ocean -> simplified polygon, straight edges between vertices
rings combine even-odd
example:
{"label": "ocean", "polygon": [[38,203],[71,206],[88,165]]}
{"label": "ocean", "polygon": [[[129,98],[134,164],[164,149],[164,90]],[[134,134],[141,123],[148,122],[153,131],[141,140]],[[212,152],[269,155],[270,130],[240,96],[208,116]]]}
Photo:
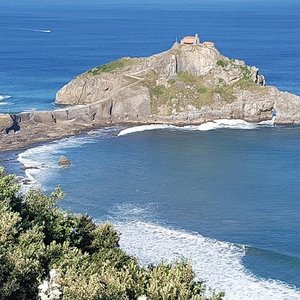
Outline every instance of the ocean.
{"label": "ocean", "polygon": [[[226,299],[300,299],[300,155],[300,128],[295,126],[274,126],[270,124],[250,124],[246,122],[222,120],[218,122],[180,129],[175,127],[144,127],[128,129],[121,127],[104,128],[84,135],[33,147],[22,151],[0,154],[0,161],[8,170],[30,178],[34,184],[49,192],[59,184],[67,194],[61,206],[74,212],[89,213],[98,221],[112,221],[121,233],[121,247],[144,263],[185,258],[191,262],[198,278],[206,281],[209,286],[226,292]],[[25,3],[14,0],[0,5],[0,112],[17,112],[27,110],[48,110],[53,108],[56,91],[75,76],[94,66],[125,56],[147,56],[170,48],[176,39],[184,35],[198,33],[203,40],[212,40],[224,55],[245,60],[247,64],[259,67],[268,84],[300,95],[300,3],[295,1],[225,1],[146,1],[142,3],[135,1],[38,1]],[[57,162],[61,154],[67,155],[72,163],[69,169],[59,169]],[[40,168],[22,172],[20,162]]]}

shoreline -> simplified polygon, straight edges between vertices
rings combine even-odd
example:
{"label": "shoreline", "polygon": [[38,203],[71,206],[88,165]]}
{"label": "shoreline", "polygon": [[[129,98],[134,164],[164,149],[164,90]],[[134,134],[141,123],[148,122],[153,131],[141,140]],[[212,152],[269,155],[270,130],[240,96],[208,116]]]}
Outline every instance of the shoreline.
{"label": "shoreline", "polygon": [[[122,126],[131,127],[149,125],[165,125],[181,127],[190,126],[199,126],[211,122],[215,122],[219,120],[239,120],[251,124],[256,125],[262,122],[272,122],[272,120],[268,119],[264,121],[258,120],[259,122],[250,121],[236,118],[235,119],[223,117],[225,118],[203,118],[186,121],[180,120],[159,119],[149,120],[104,120],[101,122],[87,124],[71,122],[67,123],[60,123],[53,125],[49,125],[42,123],[31,125],[31,124],[23,126],[20,130],[14,133],[6,134],[2,132],[0,136],[0,153],[20,150],[33,147],[38,144],[55,141],[70,137],[76,136],[87,133],[94,130],[98,130],[105,127],[112,126]],[[273,125],[296,125],[298,124],[280,123],[274,121]]]}
{"label": "shoreline", "polygon": [[[140,120],[110,121],[106,121],[97,123],[98,124],[90,124],[86,125],[78,124],[71,124],[75,127],[71,128],[67,124],[63,126],[64,132],[61,132],[57,126],[47,126],[47,128],[41,128],[38,126],[31,128],[22,129],[14,133],[7,134],[3,133],[0,137],[0,153],[25,149],[30,148],[36,144],[54,141],[90,132],[90,131],[99,129],[110,126],[141,126],[146,125],[159,124],[182,127],[192,125],[190,126],[195,126],[210,122],[214,120],[199,120],[192,122],[185,122],[181,121],[175,122],[170,122],[167,120],[154,120],[148,121]],[[29,131],[31,130],[33,131],[29,133],[25,133],[25,131]],[[43,132],[42,129],[48,130]]]}
{"label": "shoreline", "polygon": [[[131,241],[128,242],[128,237],[131,236],[132,230],[138,230],[139,234],[134,235],[140,237],[146,236],[149,240],[152,238],[151,243],[156,243],[162,236],[168,240],[169,245],[174,245],[169,241],[171,241],[177,245],[187,239],[190,241],[183,249],[184,253],[188,253],[193,260],[203,261],[194,255],[192,250],[194,245],[201,247],[206,246],[206,249],[219,249],[213,245],[220,245],[220,242],[225,242],[221,244],[223,249],[227,250],[225,254],[226,259],[232,258],[232,253],[227,245],[232,245],[232,242],[225,240],[217,240],[219,243],[214,243],[215,239],[211,238],[207,235],[205,235],[200,231],[195,235],[189,231],[183,232],[182,230],[174,228],[161,227],[157,224],[147,223],[143,223],[147,226],[141,226],[141,223],[125,223],[123,227],[124,232],[123,234],[127,239],[122,241],[122,247],[128,251],[128,248],[134,254],[139,251],[139,248],[133,245]],[[271,284],[273,288],[279,289],[280,292],[283,288],[285,293],[289,293],[291,295],[298,292],[298,289],[295,290],[292,285],[282,281],[274,282],[276,281],[270,281],[266,278],[261,278],[254,272],[252,276],[248,274],[247,269],[238,269],[243,271],[242,273],[238,273],[238,275],[242,275],[243,282],[251,284],[255,284],[255,288],[262,292],[266,292],[266,285]],[[165,252],[160,249],[156,249],[157,253],[162,257],[170,254],[176,256],[176,251],[171,252],[172,247],[166,249],[170,252]],[[200,271],[203,265],[192,265],[197,270],[197,274],[204,274]],[[229,269],[232,275],[230,278],[234,281],[236,277],[236,270]],[[216,279],[214,277],[206,277],[208,281],[214,283]],[[147,257],[153,259],[152,252],[147,251]],[[206,262],[213,264],[214,260]],[[249,293],[255,293],[252,289]],[[205,274],[205,276],[209,276],[209,274]],[[178,249],[178,246],[173,248]],[[243,265],[238,264],[243,268]]]}
{"label": "shoreline", "polygon": [[[177,245],[182,243],[182,239],[189,239],[190,243],[188,243],[182,251],[189,254],[192,259],[196,260],[198,257],[194,255],[192,250],[194,246],[202,247],[204,242],[206,249],[219,250],[214,245],[220,245],[220,241],[223,249],[230,249],[225,245],[232,245],[234,242],[227,240],[216,240],[204,234],[199,231],[197,235],[193,235],[188,231],[184,231],[174,228],[159,227],[159,224],[145,223],[146,227],[140,226],[141,223],[123,223],[123,236],[127,237],[127,241],[123,239],[122,244],[123,249],[130,249],[130,253],[134,254],[138,253],[139,248],[134,246],[132,242],[128,242],[128,234],[131,234],[136,228],[141,235],[136,234],[136,236],[140,237],[144,235],[148,238],[152,238],[152,243],[160,239],[162,235],[168,240],[170,245],[174,245],[169,241],[171,241]],[[277,289],[291,295],[297,294],[299,290],[292,285],[284,281],[270,281],[264,277],[260,277],[255,272],[249,274],[247,268],[243,269],[244,264],[240,264],[242,272],[237,274],[242,276],[243,282],[251,284],[255,284],[255,289],[259,289],[260,293],[267,292],[266,285],[272,285],[273,289]],[[35,186],[35,182],[31,182],[26,181],[27,173],[24,177],[25,181],[21,179],[21,183],[24,188],[24,192],[28,189]],[[108,123],[107,126],[96,128],[79,133],[78,137],[87,134],[91,131],[107,127],[117,127],[117,124]],[[217,281],[214,276],[212,278],[209,274],[205,274],[206,280],[213,284]],[[229,269],[232,275],[229,279],[234,281],[236,277],[236,270]],[[196,264],[192,266],[197,269],[197,274],[204,274],[200,271],[203,266]],[[170,251],[165,255],[171,255],[176,258],[176,253],[171,251],[173,248],[166,248]],[[166,252],[156,249],[157,252],[163,259]],[[228,250],[226,253],[226,260],[232,257],[232,252]],[[154,260],[152,252],[147,251],[147,257]],[[20,168],[19,173],[25,173],[27,169]],[[38,143],[36,146],[44,144],[48,145],[47,141]],[[18,160],[18,156],[15,157],[21,167],[23,164]],[[134,124],[131,123],[126,125],[141,125],[136,123]],[[214,263],[213,260],[206,263],[209,264]],[[248,293],[255,293],[257,292],[252,290]],[[142,125],[149,125],[150,124],[144,122]],[[35,168],[28,168],[29,172]],[[182,123],[182,126],[186,126],[186,123]],[[29,146],[25,148],[29,149],[32,147]],[[41,172],[46,171],[41,168]],[[23,151],[19,151],[20,154]],[[215,244],[214,241],[218,242]]]}
{"label": "shoreline", "polygon": [[[15,151],[19,151],[34,147],[36,145],[60,140],[66,138],[76,136],[90,132],[91,131],[96,130],[110,126],[129,126],[146,125],[153,124],[153,122],[149,123],[145,122],[135,122],[132,121],[128,122],[107,122],[99,123],[96,125],[87,126],[75,125],[74,128],[64,128],[65,132],[61,132],[58,128],[49,126],[46,132],[40,131],[44,128],[34,127],[36,128],[25,128],[28,130],[32,129],[32,132],[24,134],[24,130],[17,131],[16,133],[4,134],[0,135],[0,153]],[[32,139],[28,139],[29,136]]]}
{"label": "shoreline", "polygon": [[[174,122],[168,122],[169,120],[159,120],[146,121],[142,120],[134,121],[107,121],[91,126],[86,126],[83,128],[77,128],[71,131],[65,131],[64,134],[58,132],[55,136],[55,126],[48,127],[48,131],[45,131],[46,135],[41,135],[39,136],[35,135],[33,139],[27,139],[23,140],[17,139],[22,136],[23,131],[13,134],[9,134],[5,136],[16,138],[14,143],[3,145],[2,143],[0,150],[0,157],[16,155],[12,160],[19,165],[19,174],[22,173],[21,177],[28,178],[30,179],[27,174],[27,170],[34,169],[36,168],[22,163],[18,158],[20,154],[30,149],[48,144],[52,142],[57,142],[72,137],[79,137],[91,135],[95,132],[102,129],[110,127],[116,128],[123,127],[120,133],[123,131],[130,131],[125,134],[139,132],[134,127],[152,126],[155,128],[146,128],[140,131],[147,131],[155,129],[159,129],[160,124],[162,127],[167,126],[171,129],[177,129],[181,128],[189,130],[194,126],[209,125],[217,126],[219,121],[228,128],[244,129],[248,130],[242,126],[253,126],[252,130],[257,126],[273,126],[271,123],[272,120],[266,120],[267,124],[250,122],[239,119],[228,119],[198,120],[200,119],[187,122],[180,121]],[[198,129],[204,131],[218,129],[215,127],[208,129],[205,127],[202,129]],[[33,134],[37,131],[36,127]],[[222,125],[218,128],[222,129]],[[235,120],[237,123],[233,124]],[[129,130],[133,128],[133,131]],[[48,135],[50,132],[51,136]],[[0,140],[1,142],[1,135]]]}
{"label": "shoreline", "polygon": [[[197,130],[200,131],[207,131],[219,129],[230,129],[251,130],[264,127],[275,127],[275,119],[264,121],[258,123],[250,122],[240,119],[215,119],[213,120],[200,120],[189,122],[166,122],[166,120],[158,122],[156,119],[152,122],[140,121],[104,122],[101,125],[82,128],[72,132],[67,132],[63,135],[59,134],[56,136],[39,136],[32,140],[18,141],[17,144],[11,144],[4,148],[0,148],[0,157],[16,155],[17,156],[11,159],[19,165],[19,174],[22,173],[21,177],[28,178],[30,179],[27,174],[27,170],[36,169],[41,169],[38,167],[32,167],[31,165],[27,165],[19,160],[19,155],[26,151],[40,146],[47,145],[52,142],[58,142],[72,137],[79,138],[91,135],[99,130],[107,128],[119,128],[121,131],[116,135],[121,136],[142,131],[146,131],[158,129],[181,129],[189,131]],[[139,127],[143,127],[144,125],[146,128],[139,129]],[[197,126],[201,127],[203,124],[203,128],[197,128]],[[282,126],[284,124],[276,124]],[[286,125],[292,126],[290,123]],[[13,135],[18,137],[18,134]],[[53,128],[51,128],[53,134]]]}

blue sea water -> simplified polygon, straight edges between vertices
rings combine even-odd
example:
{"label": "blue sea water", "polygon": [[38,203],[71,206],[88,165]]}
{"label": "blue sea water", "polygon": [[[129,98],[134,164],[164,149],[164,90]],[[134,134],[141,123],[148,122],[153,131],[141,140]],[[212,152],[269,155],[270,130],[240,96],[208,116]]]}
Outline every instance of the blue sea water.
{"label": "blue sea water", "polygon": [[[299,1],[255,1],[230,1],[226,0],[214,1],[166,1],[111,1],[29,1],[13,0],[0,2],[0,95],[11,95],[10,99],[4,100],[10,104],[0,106],[0,111],[11,112],[36,109],[50,109],[53,105],[56,91],[75,76],[94,66],[125,56],[146,56],[170,48],[176,38],[197,32],[203,40],[213,40],[220,51],[229,57],[244,59],[248,64],[258,66],[266,77],[268,83],[281,89],[300,94],[299,82],[300,78],[300,62],[299,55],[300,34]],[[51,32],[43,32],[38,30],[51,30]]]}
{"label": "blue sea water", "polygon": [[[122,233],[121,244],[128,252],[137,255],[142,262],[165,260],[186,257],[192,262],[197,275],[206,280],[210,286],[226,291],[228,299],[300,299],[300,152],[300,127],[267,127],[246,125],[241,128],[208,130],[187,130],[169,129],[139,132],[118,137],[117,134],[124,128],[109,128],[97,131],[92,134],[39,146],[24,152],[0,155],[0,161],[13,171],[18,171],[19,165],[12,161],[16,156],[27,165],[39,165],[41,170],[28,170],[27,174],[48,192],[59,183],[68,194],[62,206],[73,211],[90,213],[97,220],[112,220]],[[146,56],[168,49],[177,37],[198,32],[204,40],[213,40],[220,51],[228,56],[245,60],[248,64],[258,66],[269,84],[300,95],[300,3],[296,1],[197,1],[91,1],[24,1],[13,0],[8,3],[0,3],[0,96],[0,111],[5,112],[53,108],[56,91],[75,76],[92,67],[123,56]],[[59,169],[56,162],[62,153],[70,157],[72,164],[69,169]]]}

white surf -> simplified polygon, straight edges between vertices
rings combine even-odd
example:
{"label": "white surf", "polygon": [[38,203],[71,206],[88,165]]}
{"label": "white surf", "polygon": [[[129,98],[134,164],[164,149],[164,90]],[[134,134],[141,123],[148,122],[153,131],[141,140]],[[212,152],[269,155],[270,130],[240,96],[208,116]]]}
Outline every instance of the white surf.
{"label": "white surf", "polygon": [[58,161],[61,155],[65,155],[67,149],[73,148],[77,149],[86,144],[93,143],[99,138],[104,138],[110,136],[112,136],[112,132],[116,132],[116,128],[111,127],[107,127],[93,132],[93,134],[83,136],[66,138],[61,140],[48,143],[43,145],[30,148],[26,150],[18,155],[18,161],[24,166],[25,170],[25,175],[31,181],[24,187],[24,191],[25,190],[33,186],[35,187],[42,188],[43,186],[51,176],[55,176],[55,170],[61,169],[59,168]]}
{"label": "white surf", "polygon": [[1,101],[11,98],[11,96],[7,95],[0,95],[0,101]]}
{"label": "white surf", "polygon": [[123,130],[117,135],[120,136],[121,136],[138,132],[149,131],[154,130],[169,129],[174,128],[178,128],[176,127],[171,125],[159,124],[154,124],[150,125],[146,125],[131,127]]}
{"label": "white surf", "polygon": [[285,300],[296,300],[300,299],[300,291],[282,282],[269,279],[258,278],[248,271],[243,265],[242,260],[245,255],[243,248],[230,243],[215,240],[207,238],[197,233],[193,233],[177,230],[167,228],[160,225],[143,222],[132,222],[117,223],[117,227],[121,234],[120,245],[128,254],[137,256],[140,262],[145,265],[152,263],[158,263],[162,261],[169,262],[180,259],[187,259],[192,265],[198,279],[206,282],[207,286],[226,293],[225,299],[228,300]]}
{"label": "white surf", "polygon": [[[146,264],[185,258],[192,264],[198,279],[205,280],[208,286],[226,292],[225,300],[248,300],[252,299],[261,300],[293,300],[300,299],[300,291],[282,282],[259,278],[250,273],[244,266],[242,261],[245,254],[244,249],[233,244],[210,239],[199,234],[164,227],[160,225],[142,221],[141,222],[131,221],[147,215],[147,211],[130,206],[128,210],[126,205],[112,218],[121,234],[120,246],[128,253],[137,256],[142,264]],[[19,160],[26,168],[26,174],[31,181],[41,187],[58,171],[59,167],[57,163],[60,156],[69,148],[77,148],[87,143],[92,143],[105,135],[110,138],[116,128],[98,130],[87,136],[70,138],[29,149],[19,155]],[[153,215],[146,219],[152,219]]]}
{"label": "white surf", "polygon": [[31,30],[35,32],[47,33],[51,33],[52,31],[48,29],[49,30],[36,29]]}
{"label": "white surf", "polygon": [[169,125],[165,124],[161,124],[145,125],[132,127],[122,130],[117,136],[122,136],[139,132],[147,131],[152,130],[156,130],[161,129],[159,130],[172,129],[190,131],[205,131],[221,129],[232,129],[249,130],[258,128],[261,125],[269,125],[269,126],[273,125],[273,122],[267,123],[267,122],[259,124],[251,123],[243,120],[237,119],[220,119],[198,125],[190,125],[181,127],[177,126]]}
{"label": "white surf", "polygon": [[49,29],[40,29],[24,28],[10,28],[11,30],[26,31],[36,32],[45,33],[50,33],[53,32]]}

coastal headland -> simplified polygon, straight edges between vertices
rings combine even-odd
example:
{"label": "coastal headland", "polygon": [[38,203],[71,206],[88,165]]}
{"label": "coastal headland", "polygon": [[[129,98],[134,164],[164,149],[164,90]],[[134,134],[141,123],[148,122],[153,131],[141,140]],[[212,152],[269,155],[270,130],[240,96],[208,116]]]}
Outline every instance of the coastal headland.
{"label": "coastal headland", "polygon": [[172,48],[164,52],[146,58],[131,58],[127,57],[92,69],[78,76],[57,92],[55,103],[64,107],[50,111],[42,111],[24,112],[14,115],[0,114],[0,151],[12,150],[28,146],[35,143],[58,139],[105,126],[118,125],[161,124],[170,124],[179,126],[200,124],[218,119],[240,119],[255,123],[270,120],[276,115],[275,124],[300,124],[300,97],[290,93],[280,91],[275,87],[267,86],[263,75],[261,75],[258,68],[249,66],[243,61],[226,57],[217,50],[212,42],[191,41],[174,44]]}

